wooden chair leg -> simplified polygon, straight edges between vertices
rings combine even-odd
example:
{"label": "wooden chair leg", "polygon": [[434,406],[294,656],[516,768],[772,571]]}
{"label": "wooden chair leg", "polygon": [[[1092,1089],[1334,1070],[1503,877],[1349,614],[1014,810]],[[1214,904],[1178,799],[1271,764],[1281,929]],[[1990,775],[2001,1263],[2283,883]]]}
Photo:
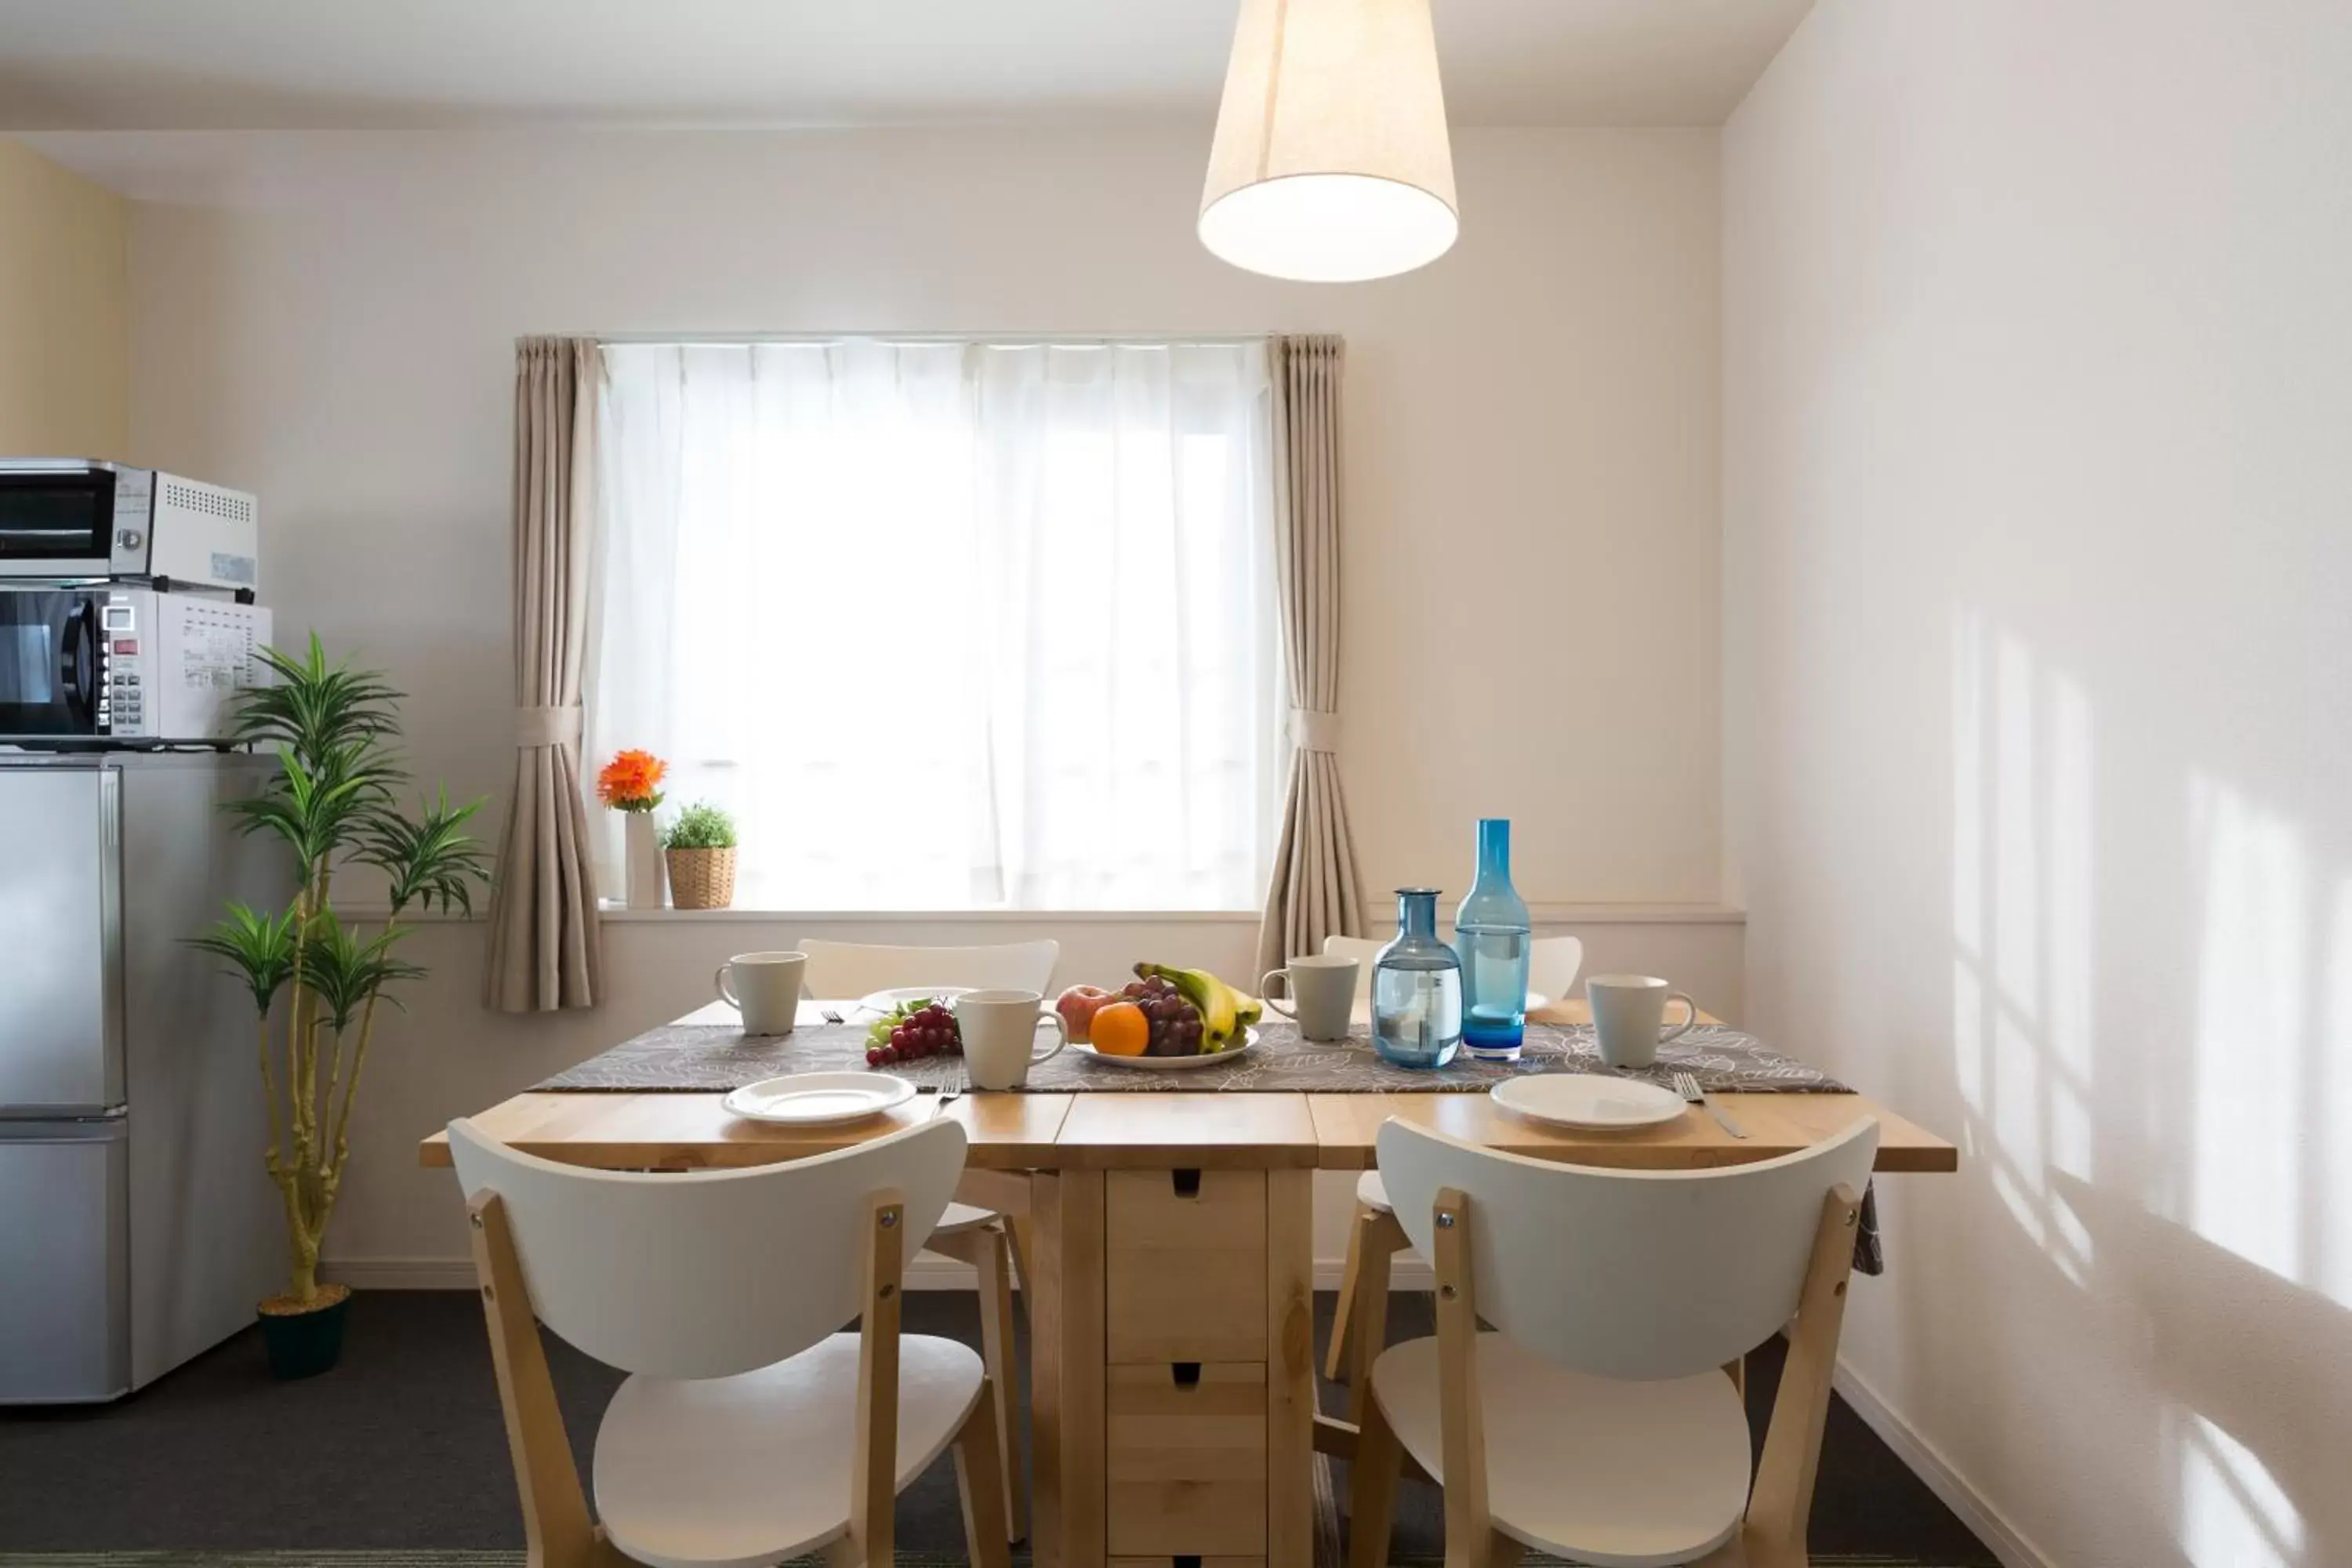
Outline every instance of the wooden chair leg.
{"label": "wooden chair leg", "polygon": [[1404,1457],[1402,1445],[1375,1400],[1368,1399],[1351,1464],[1349,1568],[1387,1568],[1396,1493]]}
{"label": "wooden chair leg", "polygon": [[998,1409],[1008,1400],[1004,1390],[984,1379],[980,1402],[965,1422],[954,1443],[954,1458],[968,1552],[976,1568],[1009,1568],[1008,1522],[1002,1506],[1009,1468],[998,1447]]}
{"label": "wooden chair leg", "polygon": [[1350,1363],[1349,1419],[1361,1424],[1369,1396],[1371,1367],[1385,1349],[1392,1258],[1405,1244],[1402,1228],[1391,1215],[1363,1208],[1350,1241],[1350,1256],[1358,1260]]}
{"label": "wooden chair leg", "polygon": [[1491,1532],[1488,1554],[1489,1568],[1518,1568],[1527,1549],[1523,1543],[1497,1530]]}
{"label": "wooden chair leg", "polygon": [[592,1521],[562,1418],[541,1340],[499,1195],[485,1192],[468,1203],[471,1245],[508,1438],[524,1520],[529,1568],[597,1568],[626,1562]]}
{"label": "wooden chair leg", "polygon": [[975,1237],[982,1355],[992,1389],[991,1414],[1001,1475],[1002,1511],[1007,1541],[1017,1542],[1027,1536],[1024,1497],[1020,1482],[1019,1449],[1014,1428],[1019,1383],[1013,1321],[1011,1245],[1003,1229],[992,1227]]}
{"label": "wooden chair leg", "polygon": [[1751,1495],[1742,1541],[1748,1568],[1805,1568],[1807,1531],[1851,1271],[1854,1228],[1859,1220],[1860,1198],[1843,1184],[1826,1195]]}
{"label": "wooden chair leg", "polygon": [[1446,1568],[1487,1568],[1494,1537],[1489,1503],[1477,1347],[1478,1332],[1470,1260],[1471,1203],[1460,1189],[1441,1187],[1433,1201],[1439,1401],[1441,1413]]}
{"label": "wooden chair leg", "polygon": [[1366,1217],[1373,1212],[1360,1201],[1355,1205],[1349,1233],[1349,1242],[1325,1362],[1325,1377],[1334,1383],[1347,1383],[1353,1363],[1347,1352],[1351,1331],[1360,1274],[1363,1261],[1362,1232]]}
{"label": "wooden chair leg", "polygon": [[895,1559],[895,1511],[901,1335],[904,1202],[901,1194],[885,1189],[870,1197],[866,1247],[866,1285],[861,1317],[859,1357],[851,1460],[847,1560],[870,1568],[890,1568]]}

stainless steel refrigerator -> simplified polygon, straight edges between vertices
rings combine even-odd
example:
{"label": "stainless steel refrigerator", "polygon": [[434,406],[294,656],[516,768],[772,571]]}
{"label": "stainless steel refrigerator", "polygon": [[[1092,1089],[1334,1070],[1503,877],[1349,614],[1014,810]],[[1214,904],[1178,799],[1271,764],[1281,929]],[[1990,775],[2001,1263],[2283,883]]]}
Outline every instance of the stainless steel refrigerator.
{"label": "stainless steel refrigerator", "polygon": [[102,1402],[142,1385],[252,1321],[256,1301],[278,1287],[286,1259],[277,1195],[261,1168],[268,1134],[250,1000],[213,958],[184,942],[215,919],[224,899],[282,908],[292,881],[276,842],[238,837],[218,804],[263,786],[273,760],[217,754],[0,753],[0,1403]]}

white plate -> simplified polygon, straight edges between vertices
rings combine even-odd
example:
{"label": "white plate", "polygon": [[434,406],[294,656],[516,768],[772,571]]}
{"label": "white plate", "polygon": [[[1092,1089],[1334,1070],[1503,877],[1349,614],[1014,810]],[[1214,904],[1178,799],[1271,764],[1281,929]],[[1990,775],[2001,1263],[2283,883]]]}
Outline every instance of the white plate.
{"label": "white plate", "polygon": [[1073,1041],[1069,1048],[1086,1058],[1108,1066],[1144,1070],[1192,1070],[1230,1061],[1246,1052],[1255,1045],[1258,1036],[1255,1026],[1244,1026],[1241,1041],[1218,1053],[1183,1057],[1118,1056],[1098,1053],[1089,1044]]}
{"label": "white plate", "polygon": [[866,1120],[913,1099],[917,1086],[904,1078],[869,1071],[835,1071],[786,1075],[737,1089],[725,1097],[722,1108],[739,1118],[781,1125],[814,1128]]}
{"label": "white plate", "polygon": [[1548,1073],[1509,1078],[1489,1091],[1495,1102],[1528,1119],[1585,1131],[1618,1131],[1662,1124],[1680,1118],[1686,1106],[1679,1096],[1668,1090],[1642,1081],[1583,1073]]}
{"label": "white plate", "polygon": [[974,988],[960,986],[919,986],[886,989],[870,994],[859,999],[858,1007],[881,1015],[887,1015],[902,1004],[921,1000],[944,1003]]}

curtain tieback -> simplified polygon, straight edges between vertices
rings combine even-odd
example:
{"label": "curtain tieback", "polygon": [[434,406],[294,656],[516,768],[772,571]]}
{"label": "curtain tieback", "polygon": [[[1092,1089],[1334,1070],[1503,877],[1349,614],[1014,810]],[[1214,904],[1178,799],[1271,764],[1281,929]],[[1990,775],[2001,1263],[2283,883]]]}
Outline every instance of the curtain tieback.
{"label": "curtain tieback", "polygon": [[1299,751],[1334,752],[1338,749],[1339,731],[1339,716],[1337,712],[1294,708],[1290,711],[1289,726],[1291,741]]}
{"label": "curtain tieback", "polygon": [[517,745],[523,749],[578,744],[583,735],[583,707],[576,704],[568,706],[519,707],[516,710]]}

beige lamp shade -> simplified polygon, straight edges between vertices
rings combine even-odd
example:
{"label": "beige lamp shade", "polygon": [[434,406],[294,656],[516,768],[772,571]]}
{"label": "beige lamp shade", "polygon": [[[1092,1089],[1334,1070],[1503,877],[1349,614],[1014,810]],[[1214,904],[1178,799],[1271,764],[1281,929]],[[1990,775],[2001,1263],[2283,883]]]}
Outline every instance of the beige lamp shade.
{"label": "beige lamp shade", "polygon": [[1459,231],[1454,177],[1429,0],[1243,0],[1198,221],[1201,240],[1213,254],[1246,270],[1307,281],[1354,281],[1393,275],[1423,266],[1447,251]]}

